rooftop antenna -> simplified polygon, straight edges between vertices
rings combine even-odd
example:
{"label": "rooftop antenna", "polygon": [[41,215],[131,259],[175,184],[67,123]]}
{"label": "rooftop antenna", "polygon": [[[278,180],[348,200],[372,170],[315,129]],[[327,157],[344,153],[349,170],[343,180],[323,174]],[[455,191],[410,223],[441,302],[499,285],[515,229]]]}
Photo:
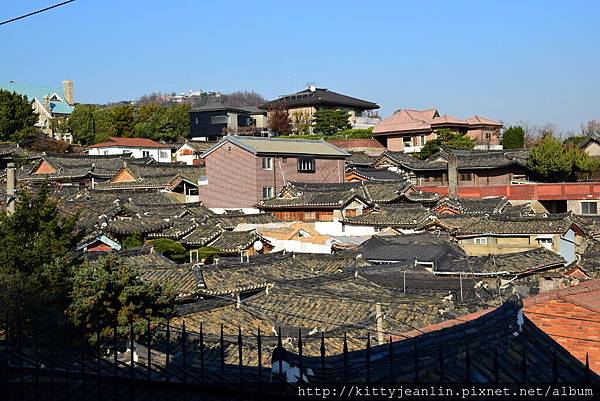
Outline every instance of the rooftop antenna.
{"label": "rooftop antenna", "polygon": [[307,82],[306,84],[311,92],[314,92],[316,90],[316,86],[317,82]]}

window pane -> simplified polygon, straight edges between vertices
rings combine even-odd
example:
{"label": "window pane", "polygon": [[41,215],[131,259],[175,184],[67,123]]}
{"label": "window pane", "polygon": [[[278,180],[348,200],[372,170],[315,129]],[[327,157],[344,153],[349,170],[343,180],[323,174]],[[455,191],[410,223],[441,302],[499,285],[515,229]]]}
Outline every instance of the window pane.
{"label": "window pane", "polygon": [[222,115],[218,116],[212,116],[211,119],[211,124],[224,124],[228,123],[228,116],[226,115]]}

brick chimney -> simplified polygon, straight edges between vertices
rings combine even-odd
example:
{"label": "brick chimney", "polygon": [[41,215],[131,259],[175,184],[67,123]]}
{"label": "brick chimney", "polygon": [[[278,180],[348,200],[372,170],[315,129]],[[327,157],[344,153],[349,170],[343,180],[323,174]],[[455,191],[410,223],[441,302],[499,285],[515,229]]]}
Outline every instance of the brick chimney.
{"label": "brick chimney", "polygon": [[450,152],[447,158],[448,172],[447,171],[448,179],[448,195],[450,199],[456,199],[458,195],[458,165],[457,158],[455,154]]}
{"label": "brick chimney", "polygon": [[16,199],[15,192],[16,185],[15,174],[15,167],[14,163],[7,163],[7,174],[6,178],[7,182],[6,187],[6,196],[7,212],[9,215],[15,213],[15,203]]}
{"label": "brick chimney", "polygon": [[74,105],[73,90],[73,86],[74,84],[72,80],[64,80],[63,83],[63,88],[65,100],[69,105]]}

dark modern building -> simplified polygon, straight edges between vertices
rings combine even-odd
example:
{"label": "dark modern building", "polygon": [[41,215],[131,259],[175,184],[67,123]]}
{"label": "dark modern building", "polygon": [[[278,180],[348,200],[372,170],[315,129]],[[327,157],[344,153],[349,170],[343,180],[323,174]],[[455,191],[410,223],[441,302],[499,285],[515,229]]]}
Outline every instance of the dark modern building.
{"label": "dark modern building", "polygon": [[190,109],[190,117],[191,129],[190,136],[192,140],[216,140],[229,133],[242,134],[248,134],[259,133],[267,128],[266,118],[267,112],[256,107],[232,107],[221,104],[210,104],[198,107]]}

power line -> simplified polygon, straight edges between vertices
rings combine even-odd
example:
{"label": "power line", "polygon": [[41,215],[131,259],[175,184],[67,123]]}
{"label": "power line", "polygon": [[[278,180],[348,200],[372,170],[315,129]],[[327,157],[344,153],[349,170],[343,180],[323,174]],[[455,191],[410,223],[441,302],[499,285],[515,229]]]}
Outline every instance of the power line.
{"label": "power line", "polygon": [[27,14],[23,15],[7,20],[0,22],[0,25],[8,24],[9,23],[22,19],[53,9],[67,4],[76,1],[74,0],[68,0],[39,10],[31,12]]}

